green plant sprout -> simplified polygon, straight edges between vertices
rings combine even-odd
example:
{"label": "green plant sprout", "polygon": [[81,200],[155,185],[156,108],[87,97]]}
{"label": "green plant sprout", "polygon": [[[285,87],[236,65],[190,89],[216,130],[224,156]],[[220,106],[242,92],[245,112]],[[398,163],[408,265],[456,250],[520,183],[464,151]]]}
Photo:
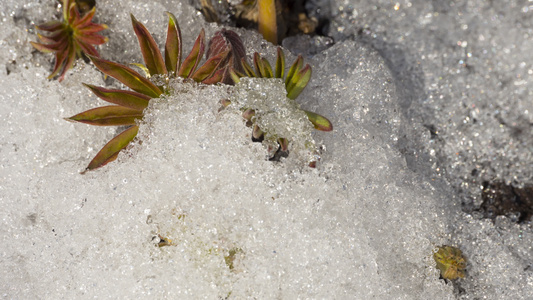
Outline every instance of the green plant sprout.
{"label": "green plant sprout", "polygon": [[[245,71],[242,73],[234,69],[230,69],[230,76],[235,83],[238,83],[242,77],[264,78],[276,78],[284,80],[286,95],[289,100],[295,100],[301,93],[307,85],[311,78],[311,68],[309,64],[303,65],[303,58],[300,54],[285,74],[285,55],[279,46],[278,48],[276,62],[273,70],[270,63],[256,52],[253,59],[254,67],[253,69],[245,59],[240,60]],[[249,126],[253,128],[252,138],[259,141],[263,140],[265,133],[256,122],[255,113],[254,109],[243,107],[243,116],[247,121]],[[303,110],[309,120],[317,131],[333,131],[333,124],[325,117],[313,112]],[[288,154],[288,150],[289,142],[286,137],[279,137],[277,141],[280,147],[280,151]],[[227,100],[223,100],[222,104],[226,107],[232,103]],[[310,166],[315,168],[316,162],[311,162]]]}
{"label": "green plant sprout", "polygon": [[108,39],[97,33],[107,28],[107,25],[93,23],[92,19],[95,13],[95,7],[83,15],[74,0],[62,0],[63,14],[63,22],[57,21],[52,21],[36,26],[36,29],[48,33],[45,35],[37,34],[42,43],[30,42],[37,50],[47,53],[51,52],[55,53],[55,65],[52,72],[48,78],[51,79],[59,74],[58,81],[62,81],[66,73],[73,65],[76,59],[86,55],[97,57],[100,56],[94,46],[104,44]]}
{"label": "green plant sprout", "polygon": [[[224,78],[228,67],[224,64],[231,49],[222,49],[215,55],[207,59],[203,65],[199,63],[205,53],[205,33],[202,28],[189,55],[182,62],[182,41],[180,29],[175,16],[167,12],[169,18],[164,58],[159,50],[155,41],[144,25],[138,21],[131,15],[132,25],[138,39],[145,65],[135,64],[145,72],[146,77],[126,66],[89,55],[90,59],[97,68],[105,74],[116,79],[134,91],[109,89],[88,84],[84,84],[97,96],[103,100],[117,105],[99,107],[83,112],[66,119],[67,120],[100,126],[129,126],[125,130],[113,138],[96,154],[83,173],[103,166],[117,158],[119,152],[131,143],[138,132],[137,120],[142,119],[144,115],[143,111],[151,98],[159,98],[162,94],[169,93],[169,79],[179,77],[207,84],[221,82]],[[149,77],[156,77],[161,84],[152,82]]]}

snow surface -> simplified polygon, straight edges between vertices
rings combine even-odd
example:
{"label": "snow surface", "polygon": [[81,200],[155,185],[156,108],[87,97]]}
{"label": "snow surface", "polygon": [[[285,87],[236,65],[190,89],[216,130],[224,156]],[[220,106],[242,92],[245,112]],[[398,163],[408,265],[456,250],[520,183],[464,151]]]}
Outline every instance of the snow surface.
{"label": "snow surface", "polygon": [[[323,41],[300,37],[292,38],[292,45],[307,43],[320,48],[305,59],[313,66],[313,79],[298,100],[303,108],[327,116],[334,124],[334,132],[312,134],[322,153],[317,169],[306,168],[297,154],[277,163],[266,161],[267,151],[260,143],[251,143],[251,129],[245,126],[239,112],[228,108],[219,113],[219,100],[231,97],[232,89],[222,86],[201,87],[174,81],[174,95],[152,100],[141,125],[137,143],[110,165],[84,175],[79,174],[104,143],[115,135],[117,130],[67,122],[62,119],[101,104],[80,82],[102,85],[113,84],[91,66],[80,60],[62,83],[47,80],[53,58],[35,51],[28,42],[37,40],[33,26],[60,14],[53,1],[7,0],[0,3],[0,86],[0,241],[0,296],[10,299],[150,298],[197,299],[293,299],[298,298],[367,299],[530,299],[533,294],[533,231],[530,224],[518,225],[501,216],[494,222],[461,212],[461,203],[479,201],[481,181],[493,177],[520,184],[532,182],[532,143],[531,57],[533,26],[530,7],[525,1],[355,1],[337,1],[332,4],[335,17],[329,32],[337,42],[328,49]],[[109,25],[110,42],[101,48],[101,56],[123,63],[142,62],[127,13],[131,12],[162,42],[166,33],[166,9],[178,16],[187,50],[203,26],[210,37],[218,28],[206,22],[184,1],[99,0],[96,20]],[[454,283],[440,279],[431,253],[443,243],[460,247],[468,260],[467,277]],[[276,48],[262,40],[256,33],[239,30],[250,55],[254,50],[272,59]],[[523,131],[518,138],[499,119]],[[172,240],[172,246],[156,247],[160,237]],[[439,133],[436,140],[427,128],[432,124]],[[479,168],[479,177],[471,178],[472,168]]]}

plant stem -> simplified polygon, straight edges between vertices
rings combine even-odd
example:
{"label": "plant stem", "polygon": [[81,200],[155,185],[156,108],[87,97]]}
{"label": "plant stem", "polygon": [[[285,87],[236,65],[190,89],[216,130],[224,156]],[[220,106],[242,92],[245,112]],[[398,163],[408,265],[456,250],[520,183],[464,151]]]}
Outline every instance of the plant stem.
{"label": "plant stem", "polygon": [[258,8],[259,12],[258,23],[259,31],[263,36],[266,40],[274,44],[277,44],[277,28],[276,11],[276,7],[275,0],[257,0],[259,6]]}

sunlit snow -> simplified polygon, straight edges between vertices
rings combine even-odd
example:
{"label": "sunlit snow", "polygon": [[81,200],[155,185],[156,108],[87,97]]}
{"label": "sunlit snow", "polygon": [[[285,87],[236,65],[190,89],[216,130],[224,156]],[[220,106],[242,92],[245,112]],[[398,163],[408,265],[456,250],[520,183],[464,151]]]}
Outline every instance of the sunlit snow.
{"label": "sunlit snow", "polygon": [[[529,5],[518,0],[487,3],[483,1],[332,1],[331,48],[319,45],[306,60],[313,67],[313,79],[297,100],[301,107],[328,117],[333,122],[334,132],[318,132],[301,120],[287,123],[302,134],[294,137],[295,152],[278,162],[268,161],[268,148],[251,140],[252,132],[236,107],[219,111],[222,98],[237,102],[260,92],[269,105],[280,99],[280,82],[242,81],[262,85],[257,89],[172,82],[174,93],[151,101],[133,146],[120,154],[118,160],[96,171],[80,174],[96,153],[118,130],[68,122],[63,119],[103,103],[80,83],[119,86],[80,59],[61,84],[47,79],[53,63],[52,55],[39,53],[28,42],[36,40],[35,25],[59,16],[55,1],[5,0],[0,5],[0,184],[0,296],[7,299],[79,299],[90,298],[167,299],[530,299],[533,294],[533,231],[530,224],[517,224],[503,216],[494,221],[461,211],[465,202],[479,202],[480,180],[495,177],[521,184],[531,183],[533,124],[531,33],[533,21]],[[95,21],[107,24],[110,41],[99,49],[102,57],[122,63],[142,63],[129,12],[146,25],[160,44],[164,42],[167,18],[164,10],[172,11],[179,20],[187,53],[202,26],[209,37],[220,27],[203,22],[203,17],[184,1],[99,0]],[[466,278],[453,282],[440,279],[432,255],[441,244],[459,247],[467,258]],[[272,60],[276,48],[254,32],[238,29],[250,56],[255,50]],[[311,142],[321,151],[317,169],[308,168],[303,158]],[[522,131],[519,137],[496,121],[494,114]],[[309,37],[292,37],[286,46],[309,43]],[[481,178],[470,179],[472,168],[487,166]],[[286,50],[288,62],[296,58]]]}

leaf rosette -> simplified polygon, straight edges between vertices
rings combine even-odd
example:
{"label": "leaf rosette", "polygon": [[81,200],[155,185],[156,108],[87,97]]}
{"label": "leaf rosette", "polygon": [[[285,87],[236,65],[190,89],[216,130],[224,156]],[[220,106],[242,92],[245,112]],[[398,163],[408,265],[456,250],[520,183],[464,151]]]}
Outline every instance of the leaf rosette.
{"label": "leaf rosette", "polygon": [[[238,83],[242,77],[261,78],[275,78],[283,81],[285,87],[287,100],[293,102],[302,92],[310,81],[312,72],[310,64],[304,65],[302,56],[300,54],[297,58],[286,72],[285,61],[285,56],[280,47],[278,47],[275,65],[272,67],[268,60],[262,57],[256,52],[253,57],[253,67],[243,58],[241,61],[243,72],[232,67],[229,72],[233,82]],[[256,109],[249,107],[242,107],[243,112],[243,116],[247,121],[247,125],[253,127],[252,136],[254,140],[261,141],[265,140],[265,135],[271,138],[275,136],[279,145],[276,155],[271,158],[276,160],[278,156],[287,156],[289,151],[288,147],[290,142],[287,136],[273,134],[270,132],[264,132],[269,130],[260,124]],[[300,110],[305,114],[316,130],[323,131],[333,131],[333,124],[325,117],[316,113],[305,110]],[[232,101],[224,101],[221,103],[225,106],[229,105]],[[313,167],[316,165],[316,161],[311,161],[309,166]]]}
{"label": "leaf rosette", "polygon": [[103,24],[97,24],[92,22],[96,9],[94,7],[85,13],[80,12],[75,0],[62,0],[63,14],[63,22],[59,21],[52,21],[36,26],[36,29],[45,33],[45,35],[38,34],[38,38],[42,43],[30,42],[37,50],[47,53],[55,53],[55,64],[52,72],[48,78],[51,79],[59,74],[59,81],[63,80],[66,73],[73,65],[76,59],[84,55],[99,56],[95,46],[103,44],[109,40],[98,33],[108,27]]}
{"label": "leaf rosette", "polygon": [[[88,84],[83,84],[88,88],[99,98],[114,105],[99,107],[80,113],[69,118],[67,120],[99,126],[126,126],[126,129],[111,140],[99,151],[89,164],[84,172],[98,168],[116,159],[120,151],[128,146],[134,139],[138,132],[138,121],[143,118],[145,109],[152,98],[158,98],[164,94],[169,93],[169,83],[170,79],[177,77],[205,84],[211,84],[222,82],[228,72],[227,57],[231,50],[230,48],[222,49],[215,54],[208,57],[204,63],[200,64],[206,48],[205,33],[202,28],[189,54],[182,61],[182,41],[181,32],[176,17],[172,14],[167,12],[169,18],[164,55],[160,51],[154,39],[144,25],[131,15],[132,25],[137,37],[145,64],[133,64],[143,70],[143,75],[127,66],[89,55],[90,59],[97,68],[105,74],[116,79],[132,90],[109,89]],[[159,80],[150,80],[156,78]]]}

